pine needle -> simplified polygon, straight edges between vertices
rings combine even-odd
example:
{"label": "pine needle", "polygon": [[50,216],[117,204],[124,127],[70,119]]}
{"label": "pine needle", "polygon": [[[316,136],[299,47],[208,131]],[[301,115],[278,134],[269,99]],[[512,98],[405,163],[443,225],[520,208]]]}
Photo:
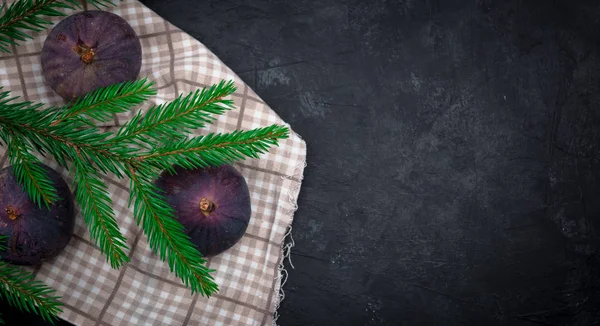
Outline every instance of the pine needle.
{"label": "pine needle", "polygon": [[87,0],[88,3],[92,5],[96,8],[100,10],[104,8],[106,8],[110,6],[114,6],[115,5],[112,1],[108,0]]}
{"label": "pine needle", "polygon": [[72,10],[80,7],[79,0],[18,0],[7,7],[5,3],[0,8],[0,12],[4,12],[0,18],[0,51],[9,52],[10,45],[19,45],[19,41],[23,41],[34,38],[27,32],[40,32],[53,23],[42,16],[66,16],[59,10],[67,8]]}
{"label": "pine needle", "polygon": [[117,269],[130,260],[124,252],[129,249],[126,245],[126,239],[121,233],[117,224],[106,184],[103,183],[97,171],[90,166],[79,161],[74,161],[74,180],[75,198],[81,208],[81,212],[90,231],[91,237],[100,248],[105,255],[112,268]]}
{"label": "pine needle", "polygon": [[129,121],[122,126],[113,142],[132,141],[138,144],[144,144],[150,139],[160,141],[164,139],[181,139],[194,130],[205,127],[206,123],[211,123],[216,119],[211,115],[220,115],[226,111],[234,108],[232,100],[224,98],[234,93],[236,89],[234,83],[223,81],[208,88],[190,93],[186,97],[181,96],[169,103],[151,107],[146,113],[139,112]]}
{"label": "pine needle", "polygon": [[219,134],[209,134],[205,136],[200,136],[173,143],[167,143],[146,154],[144,153],[135,159],[166,169],[173,165],[178,165],[187,169],[202,168],[221,165],[244,159],[245,157],[258,158],[260,154],[267,153],[269,146],[278,146],[278,139],[284,139],[288,137],[288,128],[276,125],[260,128],[248,131],[235,131],[231,133]]}
{"label": "pine needle", "polygon": [[[144,101],[155,92],[150,82],[143,80],[100,89],[74,103],[63,108],[42,110],[42,105],[28,102],[18,102],[7,92],[0,92],[0,137],[9,147],[14,163],[35,162],[27,153],[34,151],[53,156],[60,165],[74,171],[76,187],[75,196],[93,238],[107,258],[112,267],[117,268],[128,261],[126,242],[118,227],[107,188],[100,174],[113,173],[120,178],[127,176],[130,180],[130,201],[137,221],[147,236],[151,247],[191,291],[209,296],[219,290],[205,265],[205,261],[190,240],[160,191],[152,182],[163,170],[171,170],[174,165],[192,168],[229,163],[249,157],[256,158],[278,144],[278,140],[288,138],[288,127],[274,125],[252,130],[187,138],[194,130],[214,121],[215,116],[233,108],[232,100],[224,99],[236,90],[232,82],[223,82],[178,98],[172,102],[156,106],[145,113],[139,113],[116,133],[102,132],[91,123],[90,119],[106,119],[112,114],[125,111]],[[29,194],[40,201],[49,196],[47,189],[26,181],[22,184]],[[37,174],[20,172],[24,180],[44,180]]]}
{"label": "pine needle", "polygon": [[60,297],[54,295],[56,291],[37,280],[35,280],[32,274],[0,260],[0,296],[7,301],[10,305],[28,313],[35,313],[47,321],[53,323],[56,321],[61,310],[62,303],[59,301]]}
{"label": "pine needle", "polygon": [[156,94],[156,90],[153,87],[155,82],[148,82],[146,78],[139,80],[120,83],[96,90],[79,99],[72,105],[66,108],[57,120],[52,123],[56,125],[62,121],[77,117],[83,116],[100,121],[107,121],[113,118],[114,114],[125,112],[137,105],[142,103],[151,96]]}
{"label": "pine needle", "polygon": [[20,137],[12,136],[8,142],[8,155],[12,167],[12,171],[19,184],[25,189],[30,199],[41,208],[43,204],[49,209],[51,204],[55,202],[58,198],[57,192],[48,176],[39,159],[30,153],[32,149]]}
{"label": "pine needle", "polygon": [[[0,16],[0,51],[6,52],[10,52],[9,48],[13,45],[18,46],[20,42],[32,39],[31,32],[40,32],[54,23],[48,19],[48,17],[67,16],[61,10],[67,9],[72,10],[81,8],[80,0],[18,0],[9,5],[4,4],[0,5],[0,13],[4,13]],[[88,3],[99,9],[114,5],[110,0],[88,0]]]}
{"label": "pine needle", "polygon": [[204,266],[206,262],[184,232],[184,228],[176,219],[173,208],[168,204],[158,188],[153,184],[149,178],[139,174],[132,169],[129,174],[130,180],[130,203],[134,204],[134,212],[139,226],[140,222],[151,248],[163,261],[167,261],[171,271],[182,280],[183,284],[191,289],[192,293],[197,292],[204,296],[209,296],[219,290],[208,269]]}
{"label": "pine needle", "polygon": [[[6,300],[10,305],[23,311],[37,314],[47,321],[54,323],[61,310],[62,303],[59,301],[60,297],[54,295],[55,291],[39,281],[34,280],[34,275],[8,263],[0,260],[0,296]],[[8,236],[0,236],[0,251],[6,250],[5,244]],[[0,317],[0,324],[5,323]]]}

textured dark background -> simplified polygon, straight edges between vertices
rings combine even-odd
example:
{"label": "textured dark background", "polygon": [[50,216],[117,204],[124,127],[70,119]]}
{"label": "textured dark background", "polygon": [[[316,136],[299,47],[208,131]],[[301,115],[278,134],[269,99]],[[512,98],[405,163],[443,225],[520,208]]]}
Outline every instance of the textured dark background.
{"label": "textured dark background", "polygon": [[599,1],[429,0],[328,0],[250,1],[144,0],[145,4],[204,43],[238,74],[308,142],[308,164],[293,228],[295,247],[279,321],[280,325],[600,325],[600,82],[600,5]]}

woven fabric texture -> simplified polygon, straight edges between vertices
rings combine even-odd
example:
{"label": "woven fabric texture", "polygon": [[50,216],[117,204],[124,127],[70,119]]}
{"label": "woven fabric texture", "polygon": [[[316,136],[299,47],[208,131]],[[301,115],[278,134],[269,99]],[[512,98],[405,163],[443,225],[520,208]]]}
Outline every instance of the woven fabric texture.
{"label": "woven fabric texture", "polygon": [[[246,179],[251,193],[252,217],[245,235],[234,247],[208,261],[209,267],[216,270],[214,275],[221,291],[209,298],[191,294],[169,270],[168,266],[151,252],[145,236],[135,224],[131,208],[127,207],[128,191],[128,180],[120,180],[113,176],[106,177],[122,233],[127,237],[131,262],[118,270],[112,269],[90,238],[82,217],[78,213],[75,231],[75,235],[65,250],[56,258],[32,270],[38,279],[55,288],[65,305],[60,317],[76,325],[95,326],[144,325],[271,325],[280,298],[281,274],[280,268],[284,255],[282,248],[286,233],[292,221],[304,168],[306,144],[293,130],[289,138],[258,160],[246,160],[235,165]],[[238,109],[229,111],[199,133],[222,132],[266,126],[274,123],[285,124],[242,80],[202,44],[163,19],[138,1],[126,0],[107,10],[124,18],[134,28],[141,40],[143,56],[140,78],[146,77],[155,82],[159,93],[138,109],[172,100],[181,93],[187,93],[223,80],[234,80],[238,90],[232,97]],[[48,31],[34,34],[34,39],[12,48],[12,53],[0,53],[0,85],[26,100],[60,106],[64,102],[45,83],[41,72],[40,53]],[[135,112],[117,115],[105,128],[112,130],[126,122]],[[45,163],[62,173],[69,184],[73,180],[68,172],[60,168],[51,160],[44,159]],[[5,149],[0,147],[0,166],[7,166],[8,162]]]}

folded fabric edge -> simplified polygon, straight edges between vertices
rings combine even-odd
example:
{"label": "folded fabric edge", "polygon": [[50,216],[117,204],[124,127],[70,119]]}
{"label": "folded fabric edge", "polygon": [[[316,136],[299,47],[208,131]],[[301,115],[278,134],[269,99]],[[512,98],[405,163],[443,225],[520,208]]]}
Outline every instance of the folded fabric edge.
{"label": "folded fabric edge", "polygon": [[272,325],[277,326],[277,321],[279,317],[278,309],[285,298],[285,293],[283,287],[287,281],[288,273],[285,267],[285,260],[287,257],[290,267],[294,268],[291,258],[291,252],[295,244],[292,233],[292,225],[295,213],[298,209],[298,205],[297,203],[304,174],[304,170],[307,165],[306,158],[306,144],[298,134],[299,139],[305,144],[305,151],[303,160],[296,168],[299,173],[294,172],[294,176],[300,181],[297,186],[289,190],[287,194],[288,203],[291,205],[292,209],[289,213],[290,219],[287,231],[283,237],[279,257],[277,279],[275,287],[273,290],[277,295],[274,300],[273,305],[273,309],[274,313],[273,318]]}

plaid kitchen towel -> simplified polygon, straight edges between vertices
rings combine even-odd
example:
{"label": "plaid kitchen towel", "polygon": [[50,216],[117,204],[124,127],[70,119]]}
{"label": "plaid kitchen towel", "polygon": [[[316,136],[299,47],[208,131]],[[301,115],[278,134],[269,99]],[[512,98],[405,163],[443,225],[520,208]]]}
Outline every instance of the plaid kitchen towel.
{"label": "plaid kitchen towel", "polygon": [[[118,270],[111,269],[97,247],[92,243],[82,217],[78,215],[74,237],[64,251],[56,258],[35,269],[36,278],[56,289],[64,304],[62,318],[76,325],[105,326],[130,325],[272,325],[279,301],[282,277],[283,243],[294,214],[304,168],[306,145],[298,135],[291,131],[291,136],[259,160],[247,160],[235,165],[246,178],[251,193],[252,215],[246,234],[235,247],[207,261],[221,289],[219,293],[209,298],[191,294],[169,270],[167,264],[159,260],[151,251],[145,237],[134,223],[131,209],[127,207],[128,181],[110,177],[106,178],[122,233],[128,238],[131,262]],[[202,44],[166,21],[137,1],[124,0],[115,7],[106,9],[128,20],[141,39],[143,59],[140,75],[155,81],[159,93],[139,109],[175,99],[178,94],[185,93],[225,80],[234,80],[238,90],[232,97],[238,109],[229,111],[201,132],[225,132],[285,123],[245,83]],[[4,89],[29,101],[58,105],[63,104],[62,100],[45,84],[40,67],[40,52],[48,30],[34,35],[34,39],[12,49],[10,54],[0,54],[0,82]],[[121,125],[132,116],[132,112],[115,117],[108,129]],[[72,180],[67,171],[61,169],[50,160],[44,160],[47,164],[61,172],[68,182]],[[8,165],[5,149],[0,147],[0,166]]]}

